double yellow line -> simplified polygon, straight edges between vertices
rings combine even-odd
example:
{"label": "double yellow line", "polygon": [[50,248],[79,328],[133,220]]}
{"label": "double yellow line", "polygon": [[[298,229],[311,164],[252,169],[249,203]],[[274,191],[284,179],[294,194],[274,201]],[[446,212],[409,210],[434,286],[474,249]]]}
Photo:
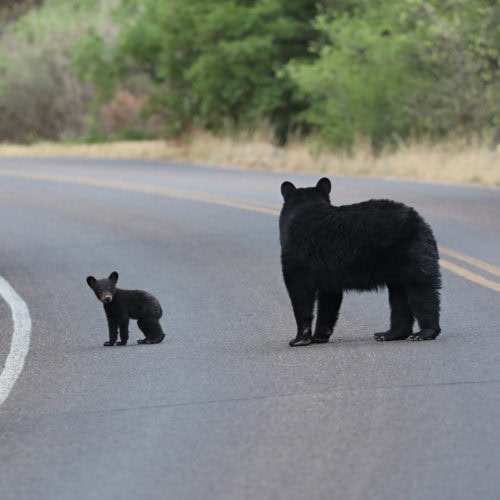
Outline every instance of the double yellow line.
{"label": "double yellow line", "polygon": [[[97,179],[88,177],[55,175],[33,172],[21,172],[17,170],[0,169],[0,176],[25,179],[104,188],[161,196],[229,207],[277,216],[282,208],[274,204],[237,199],[226,198],[206,193],[181,190],[148,184],[127,182],[116,180]],[[441,257],[440,262],[442,267],[469,281],[496,292],[500,292],[500,280],[494,281],[500,274],[500,268],[456,251],[445,247],[439,247],[440,253],[454,260],[448,260]]]}
{"label": "double yellow line", "polygon": [[[500,292],[500,282],[487,278],[480,274],[446,259],[440,258],[440,265],[446,269],[472,282],[494,291]],[[445,255],[453,258],[468,265],[473,269],[478,269],[488,276],[496,277],[500,277],[500,268],[487,263],[473,257],[471,257],[448,248],[440,246],[439,249],[441,255]]]}

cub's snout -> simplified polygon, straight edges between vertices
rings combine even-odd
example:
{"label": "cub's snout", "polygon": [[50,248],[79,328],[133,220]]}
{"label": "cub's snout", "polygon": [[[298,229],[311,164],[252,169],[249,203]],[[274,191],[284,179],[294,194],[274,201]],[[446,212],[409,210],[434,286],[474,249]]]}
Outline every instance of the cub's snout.
{"label": "cub's snout", "polygon": [[109,304],[112,300],[112,294],[110,293],[104,293],[106,294],[100,294],[102,295],[98,298],[105,304]]}

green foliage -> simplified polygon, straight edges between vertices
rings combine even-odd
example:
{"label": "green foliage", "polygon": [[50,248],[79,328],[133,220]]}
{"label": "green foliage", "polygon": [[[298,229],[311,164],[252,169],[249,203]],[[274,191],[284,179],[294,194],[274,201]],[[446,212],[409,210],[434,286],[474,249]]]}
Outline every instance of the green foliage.
{"label": "green foliage", "polygon": [[[417,136],[441,138],[453,135],[467,136],[500,127],[500,4],[495,0],[86,0],[45,0],[42,7],[1,28],[0,61],[0,139],[23,140],[81,135],[95,141],[105,137],[137,137],[181,133],[196,127],[216,131],[259,128],[263,124],[272,125],[278,143],[285,143],[288,133],[315,133],[330,146],[349,149],[358,137],[369,138],[376,149]],[[22,5],[41,5],[41,0],[26,0]]]}
{"label": "green foliage", "polygon": [[139,73],[147,75],[152,85],[150,110],[164,117],[170,124],[172,131],[182,131],[194,125],[213,130],[220,130],[228,125],[249,127],[256,126],[265,119],[275,126],[277,138],[283,142],[289,129],[297,125],[298,112],[305,108],[305,101],[296,97],[295,86],[284,74],[278,77],[281,67],[293,57],[312,57],[307,48],[316,33],[311,23],[316,14],[316,7],[310,1],[260,0],[251,1],[225,0],[144,0],[140,9],[127,0],[122,4],[125,11],[133,11],[137,18],[134,23],[125,25],[118,43],[107,60],[103,60],[103,47],[97,43],[92,34],[81,44],[76,63],[104,91],[116,85],[117,81],[107,72],[114,71],[122,78]]}
{"label": "green foliage", "polygon": [[32,8],[36,8],[42,4],[44,0],[0,0],[0,34],[6,25],[10,22],[14,21],[23,15]]}
{"label": "green foliage", "polygon": [[[109,31],[110,25],[103,22],[106,18],[104,14],[114,1],[99,2],[99,0],[46,0],[42,8],[32,10],[7,27],[2,34],[0,48],[0,139],[19,142],[29,142],[41,139],[58,139],[77,136],[85,130],[84,120],[86,104],[89,100],[89,88],[81,82],[71,65],[71,55],[73,47],[94,23],[103,31]],[[89,13],[98,13],[97,22]]]}
{"label": "green foliage", "polygon": [[498,22],[500,15],[500,3],[489,0],[475,0],[471,2],[460,2],[456,0],[449,0],[444,2],[422,3],[426,14],[420,13],[425,18],[416,20],[415,31],[419,41],[417,56],[422,68],[419,75],[420,95],[413,97],[413,115],[425,113],[428,117],[427,122],[421,123],[424,130],[446,132],[453,130],[467,134],[474,130],[480,130],[499,124],[500,112],[500,26]]}
{"label": "green foliage", "polygon": [[358,135],[370,138],[375,148],[412,136],[441,137],[452,134],[468,134],[491,128],[500,117],[499,70],[500,29],[495,21],[500,15],[498,3],[487,0],[463,2],[457,0],[435,1],[412,0],[393,2],[379,0],[359,4],[354,13],[337,15],[331,11],[317,19],[317,27],[324,35],[326,43],[315,48],[319,58],[312,63],[294,62],[288,65],[289,74],[309,98],[311,105],[304,113],[305,118],[330,144],[350,148]]}

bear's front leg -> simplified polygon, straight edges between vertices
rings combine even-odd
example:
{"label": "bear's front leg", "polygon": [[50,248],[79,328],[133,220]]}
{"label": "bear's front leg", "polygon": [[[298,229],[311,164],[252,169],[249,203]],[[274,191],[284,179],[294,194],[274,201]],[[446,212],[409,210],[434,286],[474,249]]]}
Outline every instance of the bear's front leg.
{"label": "bear's front leg", "polygon": [[316,291],[313,288],[307,287],[306,283],[295,275],[285,274],[284,277],[291,301],[297,326],[297,336],[289,342],[289,346],[303,346],[311,344],[312,340],[312,331],[311,327],[313,318],[313,311]]}
{"label": "bear's front leg", "polygon": [[324,343],[328,342],[336,324],[338,318],[339,312],[343,297],[342,291],[329,293],[331,292],[318,291],[318,309],[316,325],[314,334],[312,337],[312,343]]}
{"label": "bear's front leg", "polygon": [[304,327],[298,329],[297,336],[293,339],[289,341],[289,346],[293,347],[298,346],[304,346],[308,345],[312,343],[312,333],[311,328]]}
{"label": "bear's front leg", "polygon": [[118,334],[118,326],[116,321],[108,314],[107,315],[108,324],[109,340],[103,343],[104,346],[114,346],[116,342]]}
{"label": "bear's front leg", "polygon": [[117,345],[122,346],[128,345],[127,344],[129,336],[128,325],[129,327],[129,320],[127,317],[126,319],[122,319],[119,324],[120,336],[120,340],[117,344]]}

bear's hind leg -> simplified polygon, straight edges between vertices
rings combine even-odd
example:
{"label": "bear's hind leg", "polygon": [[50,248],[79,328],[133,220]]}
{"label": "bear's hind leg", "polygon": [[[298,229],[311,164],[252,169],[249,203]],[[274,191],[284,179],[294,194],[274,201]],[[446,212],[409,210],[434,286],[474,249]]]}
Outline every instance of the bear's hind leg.
{"label": "bear's hind leg", "polygon": [[410,340],[432,340],[436,338],[441,331],[439,323],[440,309],[440,299],[439,290],[434,287],[426,286],[412,288],[408,293],[409,303],[415,317],[420,327],[420,331],[415,333],[410,336]]}
{"label": "bear's hind leg", "polygon": [[136,342],[139,344],[157,344],[162,342],[165,337],[165,335],[158,320],[159,319],[139,319],[137,323],[139,328],[145,334],[145,339],[140,339]]}
{"label": "bear's hind leg", "polygon": [[312,343],[327,343],[333,331],[338,318],[339,312],[343,297],[342,291],[331,293],[320,291],[318,293],[318,308],[316,325],[314,334],[312,337]]}
{"label": "bear's hind leg", "polygon": [[374,334],[375,340],[382,341],[403,340],[411,337],[414,319],[409,303],[408,298],[404,290],[390,285],[388,285],[389,301],[391,311],[390,322],[390,329],[385,332],[379,332]]}

